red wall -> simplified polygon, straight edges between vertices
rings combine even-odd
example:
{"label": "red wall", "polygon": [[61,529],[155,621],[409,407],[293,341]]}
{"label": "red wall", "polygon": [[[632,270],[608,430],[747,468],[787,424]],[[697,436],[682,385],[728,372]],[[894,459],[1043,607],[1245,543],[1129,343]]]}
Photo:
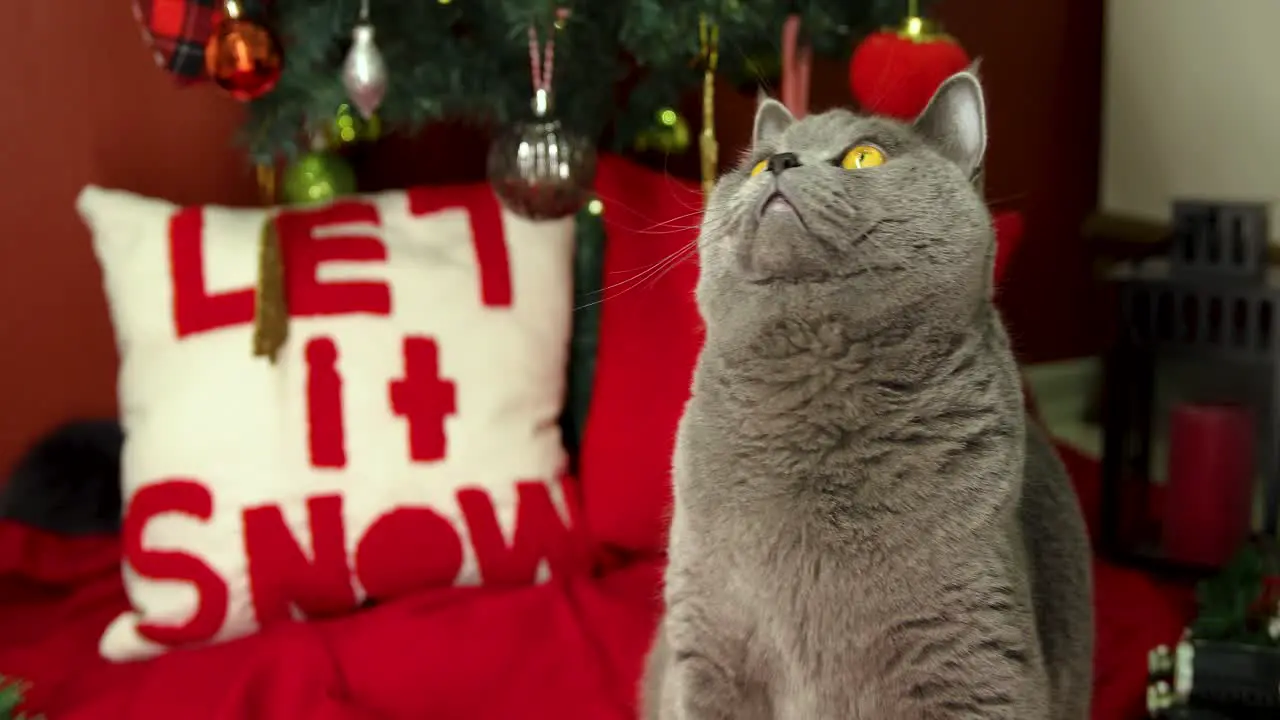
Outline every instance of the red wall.
{"label": "red wall", "polygon": [[7,62],[0,64],[0,82],[9,97],[0,133],[0,326],[0,472],[9,465],[23,444],[56,422],[75,416],[106,416],[114,412],[115,352],[99,272],[84,230],[72,207],[76,194],[86,182],[122,187],[183,201],[249,202],[254,198],[254,185],[241,157],[227,149],[228,134],[237,122],[237,108],[205,89],[179,93],[155,67],[142,45],[127,0],[76,2],[74,12],[64,3],[32,2],[12,4],[0,29]]}
{"label": "red wall", "polygon": [[982,74],[987,86],[991,143],[986,175],[987,196],[994,206],[1020,209],[1027,214],[1027,236],[1014,259],[1001,301],[1017,348],[1023,361],[1043,361],[1091,354],[1101,349],[1104,306],[1093,280],[1092,262],[1079,232],[1084,219],[1096,206],[1098,192],[1104,0],[942,0],[941,13],[949,29],[983,60]]}
{"label": "red wall", "polygon": [[[60,3],[19,2],[0,25],[0,44],[11,62],[0,65],[0,86],[8,90],[0,163],[0,341],[0,469],[7,467],[23,446],[55,423],[77,416],[103,416],[114,412],[115,350],[97,268],[85,232],[73,210],[74,197],[86,182],[119,187],[183,202],[253,203],[255,196],[252,173],[228,139],[238,122],[238,107],[207,87],[179,91],[151,64],[125,1],[81,3],[74,13],[63,12]],[[1076,230],[1096,196],[1102,0],[944,0],[945,23],[984,63],[990,96],[993,143],[986,182],[993,200],[1027,210],[1030,235],[1004,300],[1023,355],[1036,360],[1088,352],[1095,341],[1086,264]],[[416,142],[390,139],[361,160],[362,183],[366,189],[481,178],[484,138],[472,130],[435,132]],[[727,158],[748,135],[752,97],[720,92],[721,141]],[[845,102],[844,68],[828,63],[815,76],[814,104],[821,107]],[[693,156],[671,162],[677,172],[696,173]]]}

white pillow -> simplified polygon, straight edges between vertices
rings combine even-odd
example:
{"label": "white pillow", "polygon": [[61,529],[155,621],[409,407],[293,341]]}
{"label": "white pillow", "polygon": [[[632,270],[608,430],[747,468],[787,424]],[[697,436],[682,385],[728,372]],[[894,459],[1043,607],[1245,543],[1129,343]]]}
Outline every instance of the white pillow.
{"label": "white pillow", "polygon": [[280,620],[349,612],[367,599],[387,599],[432,586],[530,583],[579,568],[585,556],[562,477],[565,460],[559,429],[572,307],[572,219],[535,223],[503,211],[488,187],[478,185],[384,193],[276,214],[291,318],[288,338],[275,365],[251,354],[258,242],[268,209],[184,208],[123,192],[87,187],[77,201],[102,267],[120,354],[119,398],[126,439],[123,460],[125,582],[133,609],[113,622],[102,637],[100,651],[110,659],[146,658],[169,647],[231,639]]}

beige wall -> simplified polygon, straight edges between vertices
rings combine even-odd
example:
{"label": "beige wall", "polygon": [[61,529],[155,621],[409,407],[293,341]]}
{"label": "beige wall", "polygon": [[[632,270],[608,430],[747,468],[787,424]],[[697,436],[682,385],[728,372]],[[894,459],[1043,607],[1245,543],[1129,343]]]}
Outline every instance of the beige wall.
{"label": "beige wall", "polygon": [[1103,209],[1157,219],[1168,219],[1170,200],[1180,197],[1216,199],[1262,200],[1273,203],[1272,238],[1280,236],[1280,0],[1108,0],[1100,199]]}

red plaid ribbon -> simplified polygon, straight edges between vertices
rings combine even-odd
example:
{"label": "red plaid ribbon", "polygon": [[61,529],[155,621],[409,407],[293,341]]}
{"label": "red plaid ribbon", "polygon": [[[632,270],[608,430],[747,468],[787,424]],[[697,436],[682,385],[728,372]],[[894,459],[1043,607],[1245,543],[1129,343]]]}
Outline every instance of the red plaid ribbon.
{"label": "red plaid ribbon", "polygon": [[[206,80],[204,53],[206,45],[222,13],[225,0],[133,0],[133,10],[147,44],[153,51],[157,65],[186,84]],[[243,17],[262,17],[268,9],[269,0],[239,0]]]}

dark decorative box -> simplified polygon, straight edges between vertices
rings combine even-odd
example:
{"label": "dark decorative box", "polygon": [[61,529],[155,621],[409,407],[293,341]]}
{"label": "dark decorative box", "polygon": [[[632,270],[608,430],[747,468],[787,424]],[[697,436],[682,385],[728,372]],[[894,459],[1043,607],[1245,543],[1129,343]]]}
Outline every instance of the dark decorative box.
{"label": "dark decorative box", "polygon": [[1274,537],[1280,517],[1280,343],[1280,270],[1268,266],[1268,208],[1261,204],[1178,202],[1174,209],[1174,239],[1168,256],[1119,265],[1109,278],[1118,298],[1120,319],[1116,341],[1105,362],[1103,477],[1101,527],[1102,552],[1117,562],[1201,573],[1218,568],[1258,525]]}
{"label": "dark decorative box", "polygon": [[1151,652],[1149,662],[1148,710],[1153,718],[1225,718],[1231,720],[1248,720],[1280,717],[1280,648],[1201,640],[1188,640],[1172,649],[1161,647]]}

